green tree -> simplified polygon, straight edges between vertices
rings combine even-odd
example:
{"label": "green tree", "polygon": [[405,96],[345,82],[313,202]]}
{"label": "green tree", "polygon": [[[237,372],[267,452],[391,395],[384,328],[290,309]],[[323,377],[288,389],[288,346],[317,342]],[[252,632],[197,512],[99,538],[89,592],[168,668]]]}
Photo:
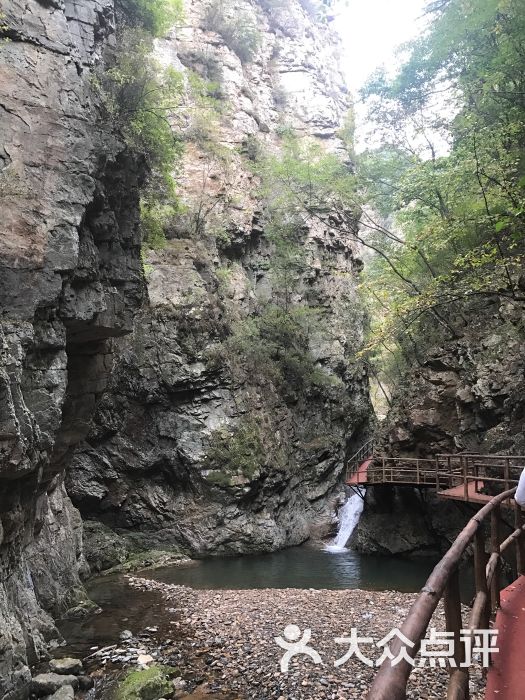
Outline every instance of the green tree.
{"label": "green tree", "polygon": [[[423,36],[405,47],[409,57],[392,79],[380,72],[372,77],[362,94],[369,104],[369,115],[379,147],[364,154],[358,161],[358,178],[365,197],[383,225],[370,232],[370,240],[389,257],[374,256],[368,266],[364,285],[374,322],[370,348],[390,372],[419,361],[425,350],[446,335],[460,334],[468,320],[469,306],[485,296],[507,298],[512,304],[524,301],[522,272],[524,259],[525,165],[525,4],[523,0],[450,0],[428,4],[429,29]],[[436,328],[435,319],[447,320]]]}
{"label": "green tree", "polygon": [[117,0],[117,6],[125,24],[137,25],[142,27],[151,35],[155,37],[163,36],[165,34],[178,23],[180,23],[183,17],[183,5],[182,0]]}

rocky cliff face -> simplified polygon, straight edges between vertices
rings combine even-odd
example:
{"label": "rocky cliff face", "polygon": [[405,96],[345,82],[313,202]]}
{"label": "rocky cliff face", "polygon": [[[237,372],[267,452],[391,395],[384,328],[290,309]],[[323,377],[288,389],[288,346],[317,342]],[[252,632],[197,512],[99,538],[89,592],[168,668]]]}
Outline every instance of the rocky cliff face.
{"label": "rocky cliff face", "polygon": [[525,454],[523,427],[525,411],[523,396],[525,384],[525,345],[523,327],[523,304],[495,297],[468,307],[465,325],[458,340],[443,340],[442,344],[431,351],[414,370],[408,388],[398,394],[384,430],[386,448],[390,454],[434,455],[439,452],[452,452],[469,451],[490,454]]}
{"label": "rocky cliff face", "polygon": [[40,2],[9,0],[0,2],[0,95],[0,195],[2,199],[2,248],[0,255],[0,598],[0,696],[11,699],[27,696],[28,664],[35,661],[56,633],[49,612],[57,614],[78,605],[82,594],[79,576],[87,569],[82,555],[80,518],[64,491],[63,476],[72,448],[86,435],[97,401],[104,389],[112,366],[111,339],[131,331],[133,311],[143,296],[139,254],[138,199],[140,169],[99,118],[90,83],[92,70],[113,34],[113,8],[110,0]]}
{"label": "rocky cliff face", "polygon": [[[454,340],[442,339],[421,361],[420,365],[412,368],[404,389],[397,392],[381,433],[380,450],[389,455],[432,457],[439,453],[472,452],[519,455],[525,454],[524,432],[525,347],[522,303],[495,298],[469,305],[460,337]],[[446,503],[431,496],[423,500],[416,491],[402,489],[388,495],[375,488],[367,497],[364,513],[355,534],[354,543],[361,551],[412,554],[445,549],[472,515],[471,507],[458,503]]]}
{"label": "rocky cliff face", "polygon": [[[259,181],[251,166],[260,149],[278,154],[284,132],[291,128],[322,143],[327,150],[344,152],[338,134],[349,104],[337,63],[337,41],[323,16],[312,17],[298,2],[223,4],[220,16],[211,2],[187,4],[185,26],[158,43],[159,60],[189,76],[215,81],[221,112],[206,111],[197,101],[177,123],[187,143],[178,179],[182,208],[165,229],[168,241],[164,249],[150,254],[147,261],[149,303],[137,319],[132,336],[121,343],[122,355],[89,435],[77,453],[67,481],[67,490],[85,518],[102,522],[122,535],[140,530],[143,547],[179,546],[198,554],[268,551],[301,542],[331,520],[346,447],[352,448],[367,432],[370,413],[366,372],[354,356],[362,339],[363,319],[355,291],[361,263],[353,239],[335,233],[323,220],[303,228],[299,245],[303,262],[292,289],[284,291],[274,267],[276,246],[266,230],[264,205],[258,192]],[[257,47],[248,61],[243,43],[227,28],[238,19],[257,29]],[[294,313],[299,310],[308,325],[309,340],[299,339]],[[102,539],[113,536],[90,522],[89,531]],[[276,346],[274,354],[268,357],[260,343]],[[126,557],[126,543],[115,544],[121,557]]]}
{"label": "rocky cliff face", "polygon": [[[260,148],[278,154],[284,133],[292,129],[344,155],[338,133],[348,106],[345,89],[337,67],[337,48],[322,5],[266,2],[233,5],[194,2],[186,8],[185,24],[157,44],[158,60],[184,74],[186,102],[172,115],[174,132],[186,141],[185,154],[176,175],[180,203],[164,229],[167,245],[140,260],[139,195],[144,168],[116,136],[101,110],[92,75],[106,48],[116,42],[112,0],[0,1],[1,100],[0,183],[4,231],[0,262],[0,649],[0,695],[11,700],[27,696],[29,668],[56,635],[52,615],[81,613],[84,603],[80,577],[87,573],[81,520],[69,497],[93,520],[85,528],[91,543],[104,542],[108,549],[98,548],[98,569],[136,549],[182,547],[196,553],[265,551],[300,542],[330,520],[346,449],[361,441],[370,417],[366,374],[354,355],[361,342],[363,320],[355,290],[361,262],[352,239],[335,233],[326,211],[293,242],[301,257],[291,287],[274,269],[278,247],[267,231],[258,180],[251,167]],[[148,278],[149,300],[134,320],[135,311],[144,303],[144,275]],[[203,98],[203,80],[214,95],[214,108]]]}

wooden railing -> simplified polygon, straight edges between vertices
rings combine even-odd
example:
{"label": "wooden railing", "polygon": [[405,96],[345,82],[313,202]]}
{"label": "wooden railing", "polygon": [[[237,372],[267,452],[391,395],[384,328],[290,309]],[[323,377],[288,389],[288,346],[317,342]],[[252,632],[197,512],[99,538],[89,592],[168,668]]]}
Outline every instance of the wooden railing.
{"label": "wooden railing", "polygon": [[[450,674],[447,700],[464,700],[469,698],[469,669],[459,667],[465,658],[465,649],[460,633],[463,628],[459,586],[459,565],[468,548],[474,545],[474,569],[476,594],[470,614],[467,629],[487,629],[491,612],[500,605],[500,570],[503,553],[513,545],[516,549],[517,574],[524,574],[525,553],[524,546],[525,530],[521,508],[515,507],[515,531],[501,542],[500,521],[500,507],[505,501],[512,503],[511,498],[516,489],[512,488],[494,497],[472,517],[439,563],[437,564],[410,610],[400,629],[401,633],[415,644],[414,648],[407,651],[413,658],[418,650],[434,612],[443,597],[447,631],[453,634],[455,643],[454,650],[454,660],[457,667],[450,669]],[[369,700],[405,700],[407,683],[413,666],[404,659],[393,666],[388,658],[382,665],[372,685],[368,695]],[[489,557],[485,552],[485,541],[482,524],[489,519],[491,532]],[[403,647],[401,640],[396,638],[389,644],[394,659]]]}
{"label": "wooden railing", "polygon": [[[383,483],[388,484],[436,486],[436,463],[434,459],[412,458],[398,458],[367,455],[372,461],[362,479],[357,478],[358,483],[369,484],[378,484]],[[355,473],[366,457],[357,462],[349,463],[347,474],[347,482]]]}
{"label": "wooden railing", "polygon": [[494,495],[504,490],[508,490],[517,484],[521,473],[525,466],[525,456],[486,455],[465,453],[455,455],[437,454],[435,471],[436,479],[436,486],[438,491],[444,488],[448,489],[461,486],[463,490],[464,500],[469,500],[469,496],[472,492],[490,494]]}
{"label": "wooden railing", "polygon": [[473,494],[493,495],[517,485],[521,472],[525,467],[525,456],[465,454],[439,454],[435,459],[400,457],[389,457],[372,455],[371,443],[367,443],[349,460],[347,470],[347,481],[357,472],[360,464],[368,458],[372,460],[366,472],[357,482],[364,484],[387,484],[435,486],[438,493],[454,488],[460,487],[463,500],[471,500]]}
{"label": "wooden railing", "polygon": [[374,439],[370,439],[359,448],[346,462],[346,480],[349,480],[352,475],[356,472],[361,464],[368,458],[372,457],[374,449]]}
{"label": "wooden railing", "polygon": [[419,458],[403,458],[375,457],[372,462],[367,471],[367,477],[368,483],[416,484],[423,485],[434,486],[436,482],[436,465],[435,460]]}

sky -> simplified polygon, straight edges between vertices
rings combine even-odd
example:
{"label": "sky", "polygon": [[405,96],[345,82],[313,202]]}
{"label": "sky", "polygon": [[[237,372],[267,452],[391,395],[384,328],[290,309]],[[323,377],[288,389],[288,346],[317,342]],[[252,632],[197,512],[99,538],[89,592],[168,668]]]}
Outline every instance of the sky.
{"label": "sky", "polygon": [[357,90],[365,83],[367,77],[378,67],[384,64],[391,65],[394,60],[394,54],[397,46],[420,33],[424,25],[421,19],[424,7],[429,0],[347,0],[347,5],[339,10],[336,26],[343,40],[344,50],[343,66],[347,77],[347,84],[356,97]]}
{"label": "sky", "polygon": [[358,91],[365,83],[370,74],[383,65],[390,69],[396,66],[396,50],[399,45],[415,37],[423,31],[425,24],[423,10],[429,0],[348,0],[344,2],[336,3],[337,17],[334,24],[342,39],[343,47],[342,67],[346,75],[346,82],[353,95],[356,122],[355,141],[356,152],[360,152],[373,145],[367,123],[365,106],[359,102]]}

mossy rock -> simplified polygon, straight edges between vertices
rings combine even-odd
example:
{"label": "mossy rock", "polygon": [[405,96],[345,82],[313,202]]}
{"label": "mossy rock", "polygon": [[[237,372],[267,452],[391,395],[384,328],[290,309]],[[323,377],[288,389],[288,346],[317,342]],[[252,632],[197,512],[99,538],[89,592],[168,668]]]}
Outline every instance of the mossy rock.
{"label": "mossy rock", "polygon": [[148,569],[153,569],[176,565],[190,560],[181,553],[161,550],[149,550],[147,551],[138,553],[132,556],[125,562],[106,571],[105,574],[126,573],[130,573]]}
{"label": "mossy rock", "polygon": [[114,700],[158,700],[165,696],[169,696],[173,690],[169,677],[178,672],[177,669],[158,665],[153,665],[146,669],[130,671],[119,683],[114,694]]}

